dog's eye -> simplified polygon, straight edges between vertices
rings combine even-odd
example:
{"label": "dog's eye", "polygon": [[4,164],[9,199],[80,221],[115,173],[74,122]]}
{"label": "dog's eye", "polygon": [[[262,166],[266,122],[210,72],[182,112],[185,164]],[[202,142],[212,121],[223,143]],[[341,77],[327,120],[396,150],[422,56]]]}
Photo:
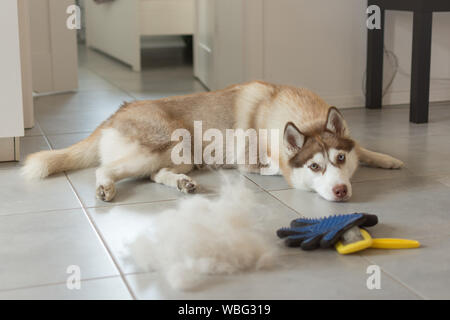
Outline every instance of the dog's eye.
{"label": "dog's eye", "polygon": [[343,163],[345,160],[345,154],[340,154],[337,156],[337,160],[339,163]]}
{"label": "dog's eye", "polygon": [[321,169],[319,165],[316,163],[312,163],[309,167],[312,171],[316,172],[320,170]]}

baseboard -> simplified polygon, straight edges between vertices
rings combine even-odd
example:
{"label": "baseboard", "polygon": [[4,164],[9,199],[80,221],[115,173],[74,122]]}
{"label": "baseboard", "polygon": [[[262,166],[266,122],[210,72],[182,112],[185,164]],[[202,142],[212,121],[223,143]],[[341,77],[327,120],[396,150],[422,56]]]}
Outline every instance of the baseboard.
{"label": "baseboard", "polygon": [[354,93],[356,94],[340,95],[336,95],[320,94],[321,97],[329,104],[337,107],[340,109],[352,108],[357,107],[363,107],[365,104],[365,97],[361,94],[363,93],[358,94]]}
{"label": "baseboard", "polygon": [[[365,107],[365,97],[360,93],[354,93],[356,94],[340,95],[328,95],[326,94],[321,96],[328,104],[337,106],[338,108],[342,109],[358,107]],[[383,98],[383,105],[385,106],[389,105],[410,104],[410,93],[409,89],[404,91],[388,92]],[[434,90],[430,91],[430,102],[450,101],[450,88],[444,89]]]}
{"label": "baseboard", "polygon": [[[383,99],[383,105],[409,104],[410,100],[410,93],[409,89],[404,91],[388,92]],[[446,101],[450,101],[450,88],[446,88],[448,89],[444,89],[434,90],[430,91],[430,102]]]}
{"label": "baseboard", "polygon": [[0,138],[0,162],[2,162],[19,161],[20,159],[20,140],[21,139],[12,137],[10,138]]}

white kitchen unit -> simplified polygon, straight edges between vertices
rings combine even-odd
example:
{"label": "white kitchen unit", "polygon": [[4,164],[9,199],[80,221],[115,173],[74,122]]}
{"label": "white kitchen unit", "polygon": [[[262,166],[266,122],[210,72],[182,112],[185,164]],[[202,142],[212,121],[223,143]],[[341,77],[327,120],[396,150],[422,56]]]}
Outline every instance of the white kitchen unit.
{"label": "white kitchen unit", "polygon": [[197,17],[195,26],[194,45],[194,75],[209,88],[214,87],[213,83],[214,79],[213,53],[215,28],[215,1],[205,0],[196,0],[196,7]]}
{"label": "white kitchen unit", "polygon": [[15,137],[24,136],[24,130],[23,104],[22,85],[21,60],[19,33],[19,23],[18,4],[17,0],[3,0],[1,5],[0,16],[0,39],[2,39],[2,59],[0,59],[0,94],[2,101],[0,105],[0,161],[8,161],[17,160],[18,155],[17,152],[18,148]]}
{"label": "white kitchen unit", "polygon": [[237,0],[230,0],[226,1],[218,0],[196,0],[196,6],[197,16],[195,28],[194,43],[194,75],[206,86],[212,90],[222,88],[229,84],[239,82],[244,79],[244,47],[247,47],[244,43],[244,9],[246,5],[243,1]]}
{"label": "white kitchen unit", "polygon": [[33,81],[33,90],[38,93],[73,91],[78,88],[78,60],[76,30],[72,30],[67,27],[66,23],[69,16],[66,11],[69,6],[75,4],[75,0],[28,0],[30,7],[31,43],[32,71]]}
{"label": "white kitchen unit", "polygon": [[109,2],[97,3],[92,0],[85,0],[86,24],[86,36],[87,46],[101,51],[124,62],[132,67],[134,71],[141,71],[141,36],[193,35],[194,31],[195,13],[195,0],[116,0]]}

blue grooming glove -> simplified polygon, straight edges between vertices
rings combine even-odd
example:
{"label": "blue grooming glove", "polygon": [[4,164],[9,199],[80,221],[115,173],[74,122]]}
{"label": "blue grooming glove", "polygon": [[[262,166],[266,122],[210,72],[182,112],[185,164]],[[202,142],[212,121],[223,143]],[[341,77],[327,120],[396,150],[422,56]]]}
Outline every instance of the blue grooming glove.
{"label": "blue grooming glove", "polygon": [[340,239],[344,232],[355,226],[364,226],[369,227],[378,224],[378,219],[376,215],[360,213],[354,213],[352,214],[338,215],[326,217],[318,219],[303,218],[292,220],[290,228],[282,228],[277,231],[278,237],[285,238],[285,244],[290,247],[300,247],[305,250],[311,250],[319,247],[326,248],[330,247],[333,245]]}

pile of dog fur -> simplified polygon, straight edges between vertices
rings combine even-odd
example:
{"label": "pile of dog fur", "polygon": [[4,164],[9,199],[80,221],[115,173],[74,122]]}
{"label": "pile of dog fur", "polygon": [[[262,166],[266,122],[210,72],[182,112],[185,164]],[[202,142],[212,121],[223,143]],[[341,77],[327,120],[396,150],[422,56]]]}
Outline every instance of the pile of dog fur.
{"label": "pile of dog fur", "polygon": [[273,227],[266,223],[274,213],[258,203],[255,198],[255,194],[244,186],[242,182],[237,182],[224,181],[220,194],[216,196],[205,196],[197,195],[181,200],[176,209],[171,209],[160,213],[153,221],[135,240],[130,243],[131,254],[139,266],[145,270],[161,272],[172,287],[179,290],[188,290],[193,289],[206,281],[209,276],[219,274],[232,274],[240,272],[264,269],[274,266],[280,245],[276,238]]}

